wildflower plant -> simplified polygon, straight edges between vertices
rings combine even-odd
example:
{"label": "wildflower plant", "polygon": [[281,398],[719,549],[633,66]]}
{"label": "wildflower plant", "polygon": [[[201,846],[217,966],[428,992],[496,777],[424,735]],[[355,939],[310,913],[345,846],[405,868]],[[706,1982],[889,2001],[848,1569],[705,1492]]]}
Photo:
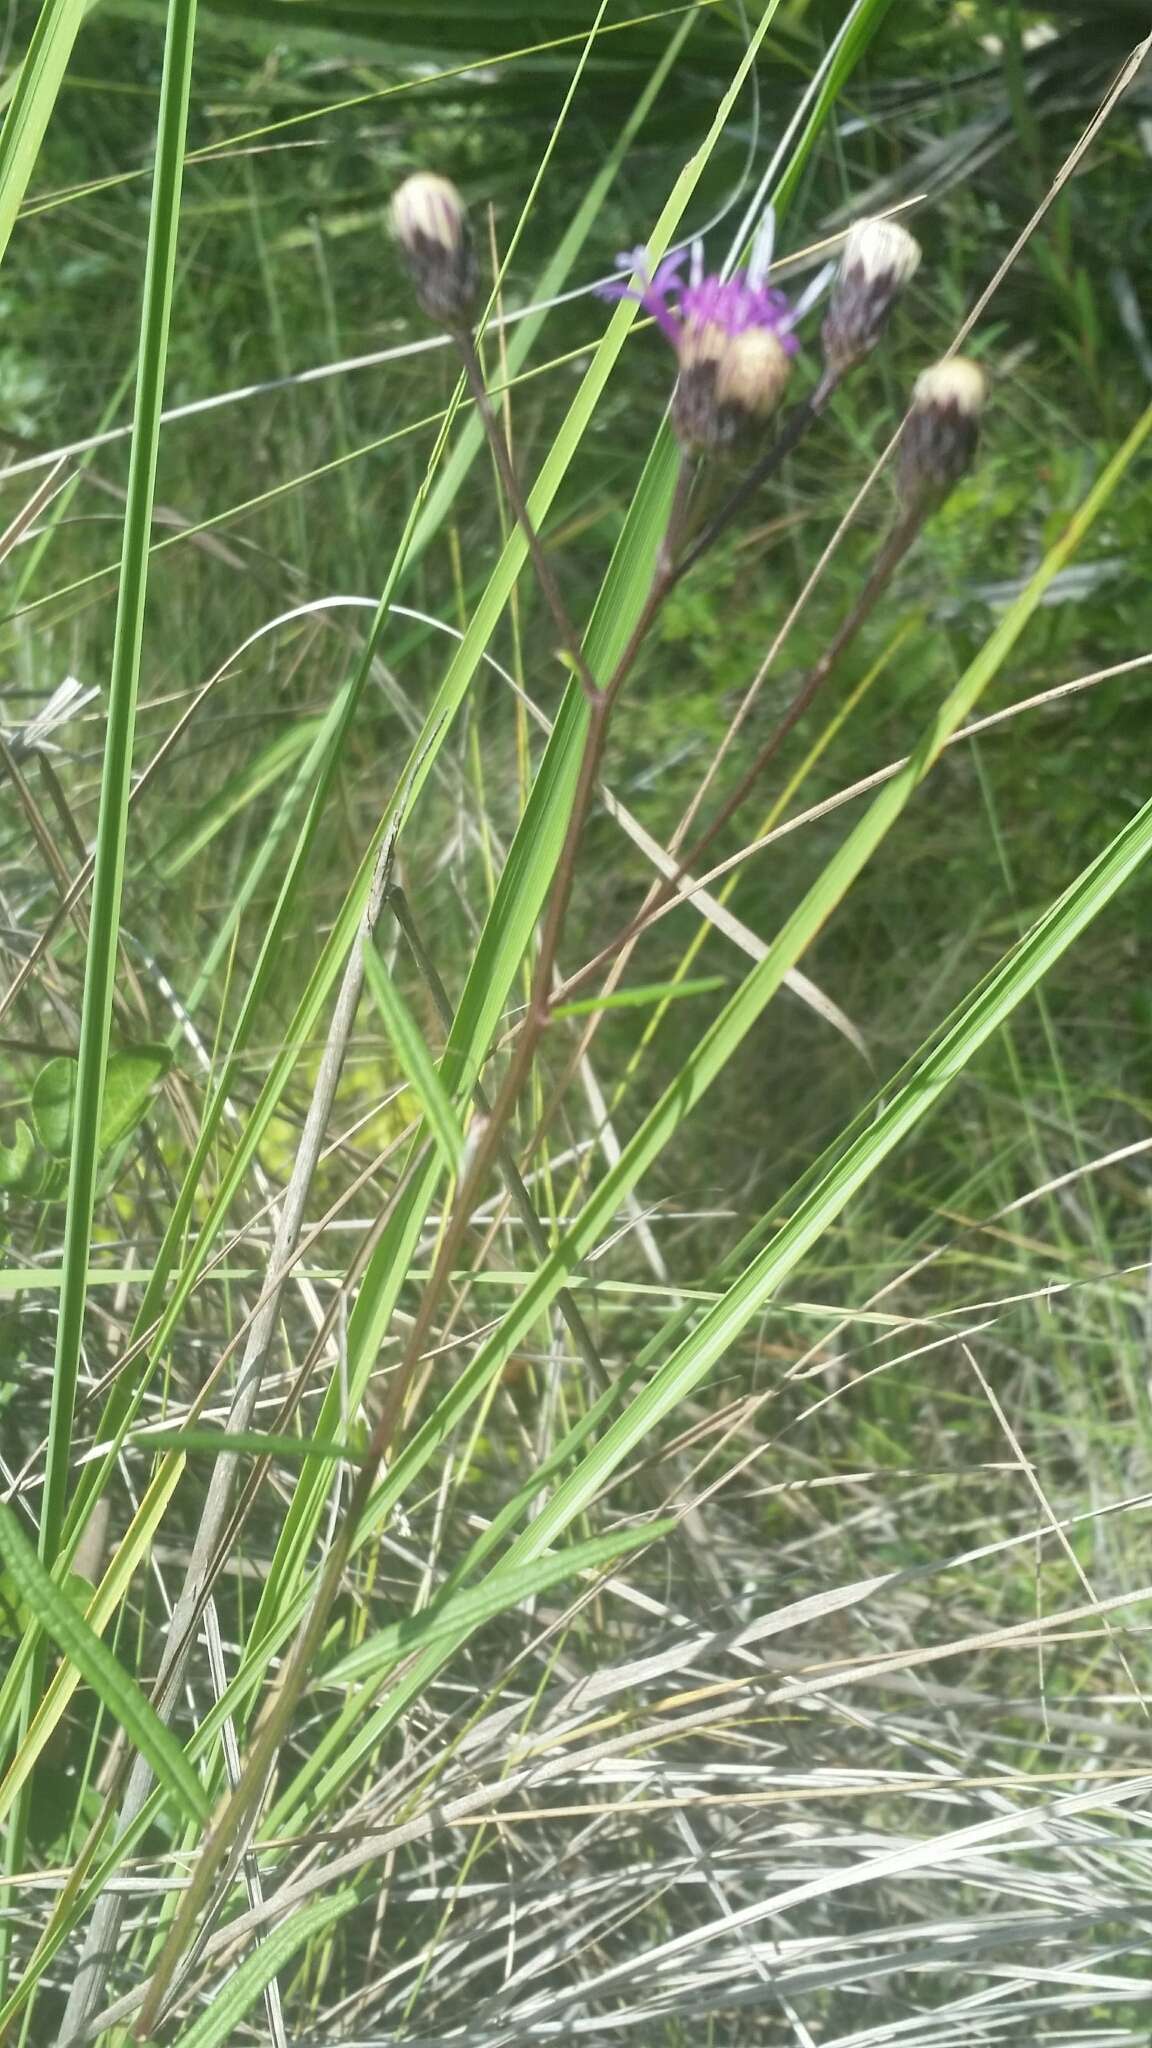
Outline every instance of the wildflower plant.
{"label": "wildflower plant", "polygon": [[[533,1002],[500,1098],[490,1152],[511,1115],[550,1013],[549,985],[572,886],[574,866],[602,757],[610,712],[668,596],[815,426],[841,384],[880,344],[894,309],[921,265],[921,246],[901,222],[865,219],[848,230],[838,262],[824,264],[795,302],[770,280],[777,234],[774,211],[768,208],[755,234],[747,261],[727,275],[707,272],[700,240],[653,263],[643,244],[616,259],[626,275],[599,288],[604,299],[636,301],[676,353],[669,417],[680,448],[679,478],[655,574],[639,624],[611,678],[602,687],[591,677],[514,473],[503,431],[489,401],[456,281],[469,240],[462,200],[445,196],[442,180],[418,174],[401,187],[392,207],[393,226],[422,304],[454,305],[450,329],[543,587],[593,708],[578,802],[571,815],[536,973]],[[944,501],[975,459],[988,382],[979,365],[958,357],[922,373],[913,394],[900,459],[901,508],[856,602],[731,794],[683,858],[684,870],[698,862],[758,784],[763,772],[869,616],[927,519]],[[820,336],[822,367],[812,388],[779,420],[807,317],[827,298]],[[591,961],[578,987],[633,941],[645,922],[677,891],[670,878],[647,899],[641,915]],[[701,523],[692,521],[697,489],[718,457],[727,481],[726,497]]]}
{"label": "wildflower plant", "polygon": [[[656,1917],[602,1870],[606,1918],[581,1920],[584,1881],[547,1847],[521,1900],[518,1831],[511,1827],[506,1891],[487,1859],[467,1887],[436,1867],[443,1832],[477,1823],[460,1865],[486,1854],[494,1806],[556,1780],[556,1814],[575,1813],[565,1775],[590,1780],[589,1839],[605,1835],[602,1770],[658,1773],[672,1738],[731,1740],[734,1694],[704,1668],[800,1622],[788,1606],[761,1614],[756,1574],[718,1617],[688,1534],[699,1500],[661,1470],[669,1424],[718,1367],[742,1388],[737,1349],[854,1198],[1152,848],[1152,805],[1132,819],[910,1063],[704,1275],[673,1279],[643,1344],[628,1334],[607,1356],[586,1285],[595,1260],[641,1212],[638,1189],[800,964],[978,700],[1152,428],[1151,407],[903,758],[848,794],[871,794],[818,874],[764,940],[704,892],[748,852],[706,873],[716,840],[775,779],[768,771],[885,598],[910,549],[976,461],[989,381],[977,360],[949,353],[915,378],[879,497],[890,509],[866,564],[768,732],[745,744],[741,718],[789,625],[786,617],[719,755],[667,849],[608,790],[617,712],[675,591],[736,532],[750,549],[763,505],[800,447],[824,448],[845,382],[876,356],[921,272],[921,249],[901,219],[860,220],[798,295],[779,284],[772,212],[757,224],[744,260],[712,270],[700,241],[658,259],[633,248],[602,297],[638,308],[633,339],[652,369],[655,450],[589,626],[573,613],[565,552],[539,531],[578,432],[528,491],[483,365],[481,238],[451,180],[422,170],[391,194],[390,224],[418,306],[463,374],[436,455],[459,433],[492,456],[507,538],[482,600],[458,630],[392,600],[436,483],[406,512],[393,564],[366,600],[373,622],[347,687],[319,721],[297,786],[309,805],[230,1038],[204,1052],[210,1080],[184,1179],[153,1237],[137,1321],[72,1434],[90,1245],[75,1234],[63,1288],[73,1357],[55,1385],[39,1555],[23,1530],[32,1484],[5,1451],[0,1563],[25,1645],[0,1685],[9,1873],[30,1869],[20,1801],[79,1679],[97,1692],[114,1732],[66,1853],[52,1849],[44,1927],[21,1982],[0,1955],[0,2036],[42,2039],[41,1980],[59,2002],[62,2048],[110,2036],[214,2045],[240,2036],[265,1994],[270,2039],[514,2040],[598,2029],[666,2040],[711,2025],[730,1963],[757,2028],[780,1960],[746,1930],[775,1908],[765,1862],[750,1861],[691,1933],[718,1945],[698,1976],[679,1920],[694,1911],[659,1869]],[[481,661],[527,557],[571,678],[524,804],[455,1002],[439,975],[419,886],[401,887],[396,850]],[[589,1041],[650,924],[691,896],[749,963],[621,1140],[596,1100],[604,1170],[583,1157],[564,1189],[544,1140]],[[372,825],[251,1103],[261,1002],[279,956],[315,931],[316,837],[393,611],[451,635],[453,660],[387,796],[372,782]],[[381,1197],[336,1274],[299,1265],[344,1198],[312,1229],[307,1208],[336,1117],[343,1065],[363,1003],[406,1106],[402,1133],[353,1180]],[[215,1338],[207,1279],[217,1255],[238,1301],[254,1237],[229,1214],[295,1072],[308,1080],[290,1171],[267,1200],[269,1248],[243,1312],[170,1431],[169,1350],[192,1301],[197,1365]],[[659,1651],[585,1674],[566,1667],[568,1627],[628,1551],[666,1542],[674,1559]],[[568,961],[569,911],[601,797],[657,873],[591,960]],[[181,1576],[161,1634],[122,1602],[188,1462],[212,1474],[175,1554]],[[64,1589],[104,1472],[150,1460],[127,1539],[91,1601]],[[150,776],[130,777],[140,619],[119,661],[118,814],[102,829],[116,873],[95,904],[111,1002],[126,811]],[[561,1618],[534,1605],[523,1692],[514,1652],[493,1683],[479,1653],[442,1713],[438,1674],[492,1620],[504,1624],[568,1577],[578,1582]],[[510,1451],[499,1434],[501,1398],[544,1331],[559,1393],[546,1424]],[[833,1630],[779,1690],[784,1720],[819,1726],[816,1686],[850,1678]],[[161,360],[175,276],[177,208],[168,194],[163,265],[151,264],[149,348]],[[85,1130],[95,1157],[109,1018],[92,1002]],[[150,486],[132,497],[126,604],[152,565]],[[885,1570],[799,1604],[836,1624],[897,1575]],[[285,2032],[280,1994],[331,1982],[332,2020]],[[134,438],[134,474],[154,479],[163,388],[150,381]],[[427,1841],[435,1932],[421,1951],[405,1858]],[[806,1896],[857,1880],[860,1834],[852,1817]],[[508,1214],[509,1270],[489,1270],[491,1319],[470,1314],[473,1271]],[[769,1818],[783,1884],[805,1887],[809,1804],[793,1834]],[[275,1536],[253,1572],[238,1542],[256,1505]],[[650,1934],[654,1961],[627,2012],[612,2001]],[[298,1271],[311,1290],[303,1340],[282,1309]],[[497,1467],[492,1499],[456,1512],[482,1459]],[[431,1501],[438,1531],[426,1564],[408,1537]],[[189,28],[168,124],[188,110]],[[239,907],[220,954],[245,974]],[[478,1945],[447,1917],[480,1899]],[[595,360],[606,376],[626,322],[617,316]],[[605,1528],[603,1497],[624,1479],[625,1509]],[[832,1971],[843,1926],[822,1898]],[[740,1668],[761,1723],[755,1653]],[[634,1807],[622,1799],[608,1817],[623,1841]],[[220,1141],[238,1101],[235,1152]],[[992,1771],[998,1830],[1006,1779]],[[992,1866],[974,1829],[980,1883]],[[25,1196],[11,1164],[5,1201]],[[138,1647],[142,1680],[119,1666]]]}

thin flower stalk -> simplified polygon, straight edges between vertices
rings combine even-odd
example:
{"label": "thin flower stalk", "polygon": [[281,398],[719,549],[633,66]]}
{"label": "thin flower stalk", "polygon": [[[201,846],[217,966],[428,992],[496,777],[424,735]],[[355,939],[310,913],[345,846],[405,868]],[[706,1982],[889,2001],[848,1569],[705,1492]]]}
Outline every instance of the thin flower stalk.
{"label": "thin flower stalk", "polygon": [[632,922],[564,986],[561,994],[567,999],[632,942],[675,896],[691,886],[691,873],[758,784],[764,772],[870,618],[899,567],[929,521],[971,467],[978,445],[980,419],[987,396],[987,380],[979,365],[958,356],[931,367],[918,378],[900,444],[898,470],[901,506],[859,595],[817,661],[811,667],[780,720],[705,831],[692,844],[682,859],[679,877],[656,884]]}

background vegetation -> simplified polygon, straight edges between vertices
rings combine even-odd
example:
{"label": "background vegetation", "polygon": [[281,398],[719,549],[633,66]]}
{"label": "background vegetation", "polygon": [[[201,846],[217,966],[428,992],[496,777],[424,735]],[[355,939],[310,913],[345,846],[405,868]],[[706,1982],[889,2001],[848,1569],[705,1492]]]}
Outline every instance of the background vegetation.
{"label": "background vegetation", "polygon": [[[73,2040],[82,1980],[92,2040],[126,2041],[219,1799],[238,1774],[341,1521],[451,1207],[451,1128],[499,1077],[566,808],[576,694],[450,355],[417,315],[384,222],[398,179],[428,165],[459,181],[499,294],[484,353],[567,600],[601,663],[627,632],[655,535],[672,358],[591,291],[670,204],[723,257],[773,156],[783,252],[808,252],[857,215],[909,201],[926,262],[888,340],[773,486],[670,603],[622,698],[560,955],[572,974],[629,920],[653,875],[618,806],[666,845],[775,636],[900,420],[916,371],[944,352],[1042,206],[967,343],[995,375],[984,451],[716,855],[794,823],[714,885],[761,950],[806,917],[793,954],[824,999],[823,1015],[687,905],[646,933],[621,986],[703,985],[553,1026],[515,1140],[544,1238],[492,1186],[348,1568],[258,1810],[226,1819],[231,1848],[150,2038],[171,2042],[921,2044],[1148,2039],[1149,1180],[1148,584],[1149,96],[1140,72],[1062,188],[1052,186],[1150,21],[1144,4],[790,0],[771,6],[440,0],[438,6],[140,3],[10,9],[0,179],[0,395],[5,579],[0,828],[0,1490],[5,1572],[0,1581],[0,2039]],[[380,835],[394,834],[392,876],[284,1296],[276,1299],[250,1435],[222,1441],[244,1342],[279,1259],[276,1238]],[[886,469],[824,564],[713,787],[729,788],[850,605],[892,508]],[[949,747],[853,866],[868,799],[830,800],[950,727],[1100,677]],[[235,1489],[175,1702],[148,1704],[215,1471]],[[134,1830],[116,1832],[134,1752],[158,1775]],[[90,1929],[101,1898],[120,1916],[94,1979]],[[446,989],[452,1036],[408,940],[406,917]],[[132,769],[121,904],[114,791]],[[565,1280],[587,1319],[591,1360],[557,1295]],[[93,848],[104,863],[92,895],[71,888]],[[65,689],[45,742],[27,727]]]}

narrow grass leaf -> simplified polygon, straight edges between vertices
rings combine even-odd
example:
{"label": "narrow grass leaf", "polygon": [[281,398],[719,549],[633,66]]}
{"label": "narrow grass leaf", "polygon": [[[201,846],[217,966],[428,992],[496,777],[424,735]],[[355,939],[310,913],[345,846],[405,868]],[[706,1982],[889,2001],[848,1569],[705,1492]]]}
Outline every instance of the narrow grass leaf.
{"label": "narrow grass leaf", "polygon": [[171,0],[161,88],[156,158],[145,272],[135,413],[124,526],[120,589],[114,640],[77,1069],[75,1116],[64,1239],[63,1269],[40,1529],[40,1554],[50,1562],[57,1553],[63,1521],[99,1159],[99,1139],[116,963],[136,709],[148,578],[148,560],[178,226],[196,11],[195,0]]}
{"label": "narrow grass leaf", "polygon": [[346,1888],[300,1909],[277,1926],[231,1975],[222,1989],[216,1992],[209,2007],[173,2039],[173,2048],[217,2048],[233,2039],[235,2029],[268,1984],[305,1943],[315,1940],[358,1903],[355,1892]]}
{"label": "narrow grass leaf", "polygon": [[527,1559],[556,1538],[620,1463],[705,1376],[899,1143],[925,1117],[977,1053],[1152,852],[1152,804],[1151,800],[1011,953],[902,1087],[879,1105],[874,1119],[825,1173],[756,1260],[715,1305],[541,1511],[509,1553],[509,1561]]}
{"label": "narrow grass leaf", "polygon": [[[818,1182],[765,1250],[714,1306],[545,1504],[531,1519],[481,1593],[508,1569],[528,1565],[583,1512],[622,1462],[703,1379],[894,1148],[931,1109],[978,1051],[1152,852],[1151,801],[984,983],[944,1037]],[[338,1740],[323,1740],[280,1801],[270,1824],[276,1829],[299,1820],[298,1806],[322,1762],[328,1766],[312,1797],[329,1801],[466,1637],[464,1630],[454,1639],[447,1625],[422,1646],[418,1662],[380,1706],[357,1728],[354,1713],[340,1718]],[[549,1474],[562,1470],[623,1388],[606,1397],[557,1444],[547,1462],[478,1542],[456,1580],[506,1532],[516,1512],[536,1503]],[[460,1594],[442,1595],[446,1617]]]}
{"label": "narrow grass leaf", "polygon": [[[133,1576],[147,1552],[184,1468],[182,1460],[176,1460],[153,1478],[100,1583],[85,1606],[84,1618],[97,1636],[103,1633],[126,1593]],[[0,1785],[0,1819],[4,1816],[66,1710],[67,1705],[83,1675],[76,1663],[66,1662],[56,1672]],[[6,1715],[18,1691],[20,1676],[14,1665],[12,1677],[0,1691],[0,1726],[5,1725]],[[72,1600],[78,1583],[76,1574],[69,1574]],[[4,2014],[0,2012],[0,2039],[3,2031]]]}
{"label": "narrow grass leaf", "polygon": [[369,1522],[402,1492],[564,1283],[571,1269],[586,1257],[618,1211],[619,1204],[688,1118],[781,985],[786,971],[800,959],[896,821],[945,744],[998,671],[1043,600],[1051,580],[1071,557],[1152,431],[1150,406],[1094,485],[1068,527],[940,707],[904,769],[885,788],[813,884],[766,953],[689,1054],[682,1069],[627,1144],[567,1233],[502,1321],[401,1452],[369,1511]]}
{"label": "narrow grass leaf", "polygon": [[0,261],[6,252],[11,233],[30,180],[59,92],[75,39],[87,9],[84,0],[45,0],[28,48],[19,70],[0,134]]}
{"label": "narrow grass leaf", "polygon": [[[292,1824],[312,1786],[309,1810],[323,1810],[326,1799],[376,1746],[383,1732],[423,1683],[427,1668],[438,1668],[443,1645],[458,1649],[478,1628],[530,1598],[580,1574],[598,1572],[630,1552],[660,1540],[675,1526],[669,1517],[587,1541],[509,1572],[501,1565],[481,1586],[435,1600],[427,1609],[376,1633],[337,1663],[322,1679],[325,1687],[361,1682],[365,1690],[358,1692],[313,1747],[305,1765],[264,1823],[272,1833]],[[381,1681],[402,1660],[416,1654],[422,1660],[379,1709],[366,1717],[364,1708]]]}
{"label": "narrow grass leaf", "polygon": [[512,1571],[502,1567],[492,1573],[480,1587],[432,1601],[427,1608],[374,1634],[324,1674],[324,1684],[337,1686],[368,1679],[379,1680],[400,1658],[461,1631],[466,1635],[486,1621],[565,1580],[587,1572],[596,1572],[636,1549],[663,1538],[675,1524],[670,1517],[577,1544],[560,1553],[538,1559],[530,1566]]}
{"label": "narrow grass leaf", "polygon": [[[563,836],[588,714],[583,693],[574,684],[566,690],[556,724],[499,881],[447,1044],[441,1074],[454,1099],[468,1092],[482,1064],[531,936]],[[674,482],[676,455],[670,434],[658,435],[595,607],[585,649],[594,672],[605,672],[622,649],[647,589]],[[348,1324],[349,1395],[358,1400],[383,1342],[439,1172],[434,1160],[402,1200],[365,1272]],[[407,818],[525,564],[527,548],[518,527],[510,535],[427,716],[395,812]],[[635,315],[635,306],[622,301],[608,325],[529,497],[529,512],[539,529],[594,414]],[[765,34],[778,10],[778,0],[769,0],[705,139],[678,177],[651,237],[654,254],[666,248],[723,133]],[[256,1636],[299,1576],[324,1503],[319,1474],[304,1472],[269,1573]],[[317,1427],[330,1436],[338,1427],[342,1394],[333,1384],[326,1395]],[[345,909],[358,915],[371,871],[367,855]]]}
{"label": "narrow grass leaf", "polygon": [[581,999],[556,1006],[552,1014],[558,1019],[598,1013],[611,1010],[650,1006],[714,992],[729,985],[723,976],[709,976],[678,982],[664,982],[627,988],[606,996]]}
{"label": "narrow grass leaf", "polygon": [[[538,277],[531,295],[542,306],[517,325],[507,343],[501,361],[501,381],[514,379],[524,365],[548,315],[548,305],[564,288],[574,263],[585,244],[626,155],[644,123],[698,18],[689,12],[675,26],[666,49],[647,82],[631,114],[622,125],[603,164],[599,168],[548,263]],[[413,541],[411,561],[419,557],[440,528],[485,440],[482,422],[474,414],[470,416],[428,502]]]}
{"label": "narrow grass leaf", "polygon": [[178,1742],[164,1726],[137,1685],[41,1563],[12,1510],[0,1504],[0,1555],[19,1593],[49,1635],[118,1720],[190,1820],[206,1824],[210,1811],[207,1799]]}
{"label": "narrow grass leaf", "polygon": [[458,1170],[464,1147],[464,1134],[455,1109],[428,1050],[422,1032],[373,943],[365,941],[363,949],[365,976],[399,1065],[417,1097],[444,1162],[452,1173]]}

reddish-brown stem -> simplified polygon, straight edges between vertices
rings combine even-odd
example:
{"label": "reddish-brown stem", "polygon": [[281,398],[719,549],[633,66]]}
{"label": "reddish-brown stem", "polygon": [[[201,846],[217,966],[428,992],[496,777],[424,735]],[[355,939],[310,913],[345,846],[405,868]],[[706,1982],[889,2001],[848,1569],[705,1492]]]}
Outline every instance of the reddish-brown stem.
{"label": "reddish-brown stem", "polygon": [[670,581],[670,587],[680,581],[696,564],[743,508],[778,470],[822,414],[840,382],[837,374],[826,369],[812,393],[796,405],[784,420],[770,446],[760,459],[735,487],[676,562]]}
{"label": "reddish-brown stem", "polygon": [[532,518],[517,475],[503,425],[491,403],[476,347],[470,332],[464,330],[455,336],[464,372],[493,454],[508,503],[527,545],[541,590],[549,607],[568,656],[590,703],[598,697],[601,692],[588,666],[581,644],[559,589],[551,565]]}
{"label": "reddish-brown stem", "polygon": [[639,935],[681,890],[691,887],[691,871],[740,809],[785,740],[812,703],[843,653],[865,624],[896,569],[912,545],[925,522],[922,508],[901,515],[884,543],[856,603],[807,675],[776,726],[704,832],[700,834],[679,862],[679,873],[654,885],[642,907],[626,927],[557,992],[567,1001]]}

